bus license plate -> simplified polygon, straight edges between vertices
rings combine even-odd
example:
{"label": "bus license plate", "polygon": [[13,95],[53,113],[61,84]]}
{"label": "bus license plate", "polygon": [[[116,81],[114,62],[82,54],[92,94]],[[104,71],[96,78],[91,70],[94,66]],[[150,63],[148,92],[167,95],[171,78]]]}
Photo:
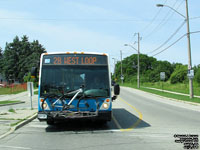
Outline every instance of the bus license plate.
{"label": "bus license plate", "polygon": [[38,118],[41,119],[47,119],[47,115],[45,114],[38,114]]}

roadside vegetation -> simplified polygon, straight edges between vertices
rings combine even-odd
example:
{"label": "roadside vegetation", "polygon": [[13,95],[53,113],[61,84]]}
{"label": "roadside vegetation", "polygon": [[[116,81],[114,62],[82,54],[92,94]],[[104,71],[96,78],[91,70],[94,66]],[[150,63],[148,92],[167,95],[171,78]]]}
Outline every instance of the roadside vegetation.
{"label": "roadside vegetation", "polygon": [[[189,94],[189,80],[187,76],[188,68],[187,70],[187,65],[184,65],[180,63],[171,63],[167,61],[159,61],[156,59],[143,54],[140,54],[140,80],[141,90],[168,97],[184,100],[196,102],[200,102],[200,98],[196,98],[190,99],[189,96],[181,96],[174,94],[162,92],[145,88],[143,87],[147,87],[161,89],[180,93]],[[124,79],[124,84],[122,85],[130,87],[137,88],[137,56],[138,55],[134,54],[128,57],[127,57],[122,60],[122,68]],[[194,72],[193,87],[194,95],[200,96],[200,65],[198,65],[193,67]],[[119,60],[115,66],[115,72],[112,77],[116,82],[121,83],[121,60],[120,62]],[[160,79],[160,72],[165,72],[165,79],[163,80]]]}
{"label": "roadside vegetation", "polygon": [[[16,94],[22,92],[26,90],[26,88],[20,88],[16,86],[16,82],[20,85],[27,82],[34,82],[34,86],[36,87],[38,83],[37,77],[36,79],[32,79],[31,76],[31,68],[34,67],[38,68],[39,71],[39,65],[40,57],[41,53],[45,53],[46,51],[44,47],[40,44],[38,40],[34,40],[33,42],[29,42],[29,38],[25,35],[21,37],[21,40],[17,35],[13,40],[13,41],[9,43],[5,43],[5,47],[3,50],[0,45],[0,75],[4,77],[5,80],[0,79],[0,95],[5,94]],[[7,82],[4,81],[6,80]]]}
{"label": "roadside vegetation", "polygon": [[7,104],[16,103],[21,101],[18,100],[13,101],[9,100],[6,100],[4,101],[0,101],[0,105]]}
{"label": "roadside vegetation", "polygon": [[7,111],[14,113],[16,113],[15,109],[11,108]]}
{"label": "roadside vegetation", "polygon": [[38,95],[38,91],[35,91],[34,94],[37,95]]}
{"label": "roadside vegetation", "polygon": [[[25,84],[21,84],[7,87],[1,88],[0,89],[0,95],[3,95],[16,94],[27,91],[27,83],[23,83]],[[36,91],[33,93],[37,95],[38,93],[38,91]],[[37,89],[36,85],[34,88],[35,89]]]}
{"label": "roadside vegetation", "polygon": [[13,84],[5,87],[1,87],[0,90],[0,95],[13,94],[17,94],[23,92],[27,90],[27,84],[25,83],[23,84],[19,84],[15,85]]}
{"label": "roadside vegetation", "polygon": [[[159,89],[171,91],[180,93],[189,94],[189,84],[187,83],[180,83],[172,84],[169,82],[158,82],[152,83],[148,82],[146,83],[142,83],[141,86],[146,87],[150,87]],[[195,95],[200,96],[200,86],[194,82],[193,87],[194,96]]]}
{"label": "roadside vegetation", "polygon": [[[191,99],[189,98],[191,97],[187,96],[179,95],[166,92],[154,90],[152,89],[148,89],[144,87],[141,86],[139,90],[140,90],[154,94],[165,97],[174,99],[181,100],[185,101],[192,102],[200,103],[200,98],[197,98],[195,97]],[[125,84],[121,84],[121,86],[129,87],[133,88],[138,89],[136,84],[124,83]]]}

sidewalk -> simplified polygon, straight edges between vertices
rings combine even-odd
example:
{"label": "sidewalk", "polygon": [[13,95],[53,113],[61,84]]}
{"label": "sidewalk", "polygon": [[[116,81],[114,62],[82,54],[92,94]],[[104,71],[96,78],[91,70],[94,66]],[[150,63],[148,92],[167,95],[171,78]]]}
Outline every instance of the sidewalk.
{"label": "sidewalk", "polygon": [[[28,96],[28,91],[26,91],[16,94],[10,94],[4,95],[0,95],[0,101],[9,100],[20,100],[20,98],[24,96]],[[37,89],[33,90],[35,91],[39,90]]]}
{"label": "sidewalk", "polygon": [[[166,90],[159,89],[155,88],[147,87],[142,87],[145,88],[154,90],[161,91],[174,94],[186,96],[191,96],[188,94],[180,93]],[[200,96],[193,95],[195,96],[193,97],[200,98]]]}
{"label": "sidewalk", "polygon": [[9,134],[13,132],[24,125],[31,121],[37,117],[37,100],[38,96],[36,95],[35,94],[32,98],[33,109],[30,108],[30,98],[27,92],[28,91],[17,94],[7,95],[0,95],[0,101],[7,100],[19,100],[24,102],[20,104],[19,104],[3,106],[0,107],[0,139],[3,138]]}

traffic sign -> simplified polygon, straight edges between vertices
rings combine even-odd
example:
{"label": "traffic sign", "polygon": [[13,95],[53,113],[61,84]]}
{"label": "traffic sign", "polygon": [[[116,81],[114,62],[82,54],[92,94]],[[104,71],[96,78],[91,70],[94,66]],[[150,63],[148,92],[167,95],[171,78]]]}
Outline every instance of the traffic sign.
{"label": "traffic sign", "polygon": [[121,76],[121,80],[124,80],[124,76],[122,74]]}
{"label": "traffic sign", "polygon": [[194,70],[188,70],[188,74],[187,75],[189,79],[193,79],[194,77]]}
{"label": "traffic sign", "polygon": [[160,78],[161,80],[165,80],[165,72],[160,72]]}

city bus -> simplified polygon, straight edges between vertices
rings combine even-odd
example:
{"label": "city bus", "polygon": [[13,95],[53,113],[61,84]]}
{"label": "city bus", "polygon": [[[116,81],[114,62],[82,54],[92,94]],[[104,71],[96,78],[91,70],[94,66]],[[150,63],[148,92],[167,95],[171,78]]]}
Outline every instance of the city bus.
{"label": "city bus", "polygon": [[[119,84],[115,84],[113,88],[111,86],[111,75],[109,63],[109,58],[108,54],[100,53],[71,52],[66,52],[64,53],[42,53],[40,60],[39,80],[38,93],[38,119],[41,121],[46,121],[50,125],[54,124],[55,122],[68,120],[73,119],[85,119],[97,120],[104,123],[111,120],[112,114],[112,101],[116,99],[120,92]],[[32,68],[31,76],[36,76],[37,68]]]}

